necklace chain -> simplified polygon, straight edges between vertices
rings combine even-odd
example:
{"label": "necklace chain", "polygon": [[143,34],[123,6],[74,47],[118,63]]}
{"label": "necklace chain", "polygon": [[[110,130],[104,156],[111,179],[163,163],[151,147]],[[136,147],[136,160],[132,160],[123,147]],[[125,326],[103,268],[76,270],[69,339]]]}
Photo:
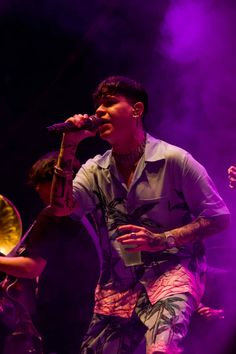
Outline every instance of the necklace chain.
{"label": "necklace chain", "polygon": [[127,164],[132,165],[138,161],[140,159],[144,152],[146,143],[146,136],[145,138],[141,144],[134,150],[129,153],[125,154],[120,154],[113,151],[113,155],[117,163],[123,164]]}

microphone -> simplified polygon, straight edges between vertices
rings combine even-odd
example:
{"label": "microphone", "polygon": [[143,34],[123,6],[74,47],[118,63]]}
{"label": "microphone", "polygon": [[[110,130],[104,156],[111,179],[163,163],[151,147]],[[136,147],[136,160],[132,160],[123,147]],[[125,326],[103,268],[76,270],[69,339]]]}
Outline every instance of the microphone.
{"label": "microphone", "polygon": [[94,115],[91,115],[84,122],[81,127],[78,127],[76,126],[71,122],[70,121],[61,123],[57,123],[47,127],[46,129],[50,132],[63,133],[76,131],[83,130],[87,130],[91,131],[97,128],[101,125],[105,123],[106,122],[102,119]]}

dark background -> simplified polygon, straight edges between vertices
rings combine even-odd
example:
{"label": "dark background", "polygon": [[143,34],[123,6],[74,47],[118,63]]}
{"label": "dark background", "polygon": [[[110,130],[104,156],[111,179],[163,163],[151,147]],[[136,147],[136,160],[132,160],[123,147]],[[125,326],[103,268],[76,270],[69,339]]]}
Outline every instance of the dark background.
{"label": "dark background", "polygon": [[[1,125],[0,133],[1,183],[1,193],[10,199],[20,211],[26,227],[31,220],[38,202],[26,185],[27,173],[32,163],[43,153],[59,148],[60,138],[48,134],[46,126],[61,121],[76,113],[94,113],[91,95],[100,80],[112,74],[128,75],[144,82],[152,73],[148,73],[149,59],[154,49],[153,45],[156,35],[156,29],[166,2],[162,3],[154,17],[147,5],[146,11],[141,1],[136,1],[135,8],[124,1],[89,1],[85,3],[76,1],[22,1],[7,1],[0,6],[0,41],[1,45],[0,68],[0,103]],[[104,150],[106,145],[94,139],[84,144],[79,156],[83,161],[89,156]]]}
{"label": "dark background", "polygon": [[[228,231],[207,240],[207,252],[210,265],[215,268],[226,269],[228,275],[222,280],[222,274],[216,278],[220,285],[217,289],[217,297],[222,299],[230,314],[225,338],[229,338],[235,326],[235,204],[236,191],[228,189],[227,168],[236,162],[235,115],[236,109],[236,45],[236,3],[232,0],[151,0],[145,1],[111,0],[107,1],[49,0],[36,1],[22,0],[0,0],[0,113],[1,119],[0,138],[1,194],[8,198],[18,209],[22,218],[24,231],[28,228],[42,206],[36,195],[27,184],[27,174],[30,167],[40,155],[59,148],[61,138],[49,134],[46,129],[48,125],[62,121],[76,113],[94,113],[91,95],[97,84],[107,76],[115,74],[127,75],[142,82],[149,92],[150,102],[147,130],[153,135],[185,148],[205,166],[232,212],[232,225]],[[90,139],[82,144],[78,154],[82,161],[103,151],[108,146],[97,139]]]}

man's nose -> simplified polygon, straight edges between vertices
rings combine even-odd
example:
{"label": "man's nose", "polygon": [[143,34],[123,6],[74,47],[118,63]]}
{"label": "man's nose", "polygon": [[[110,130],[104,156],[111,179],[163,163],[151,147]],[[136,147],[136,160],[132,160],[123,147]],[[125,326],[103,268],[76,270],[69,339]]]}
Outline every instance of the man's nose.
{"label": "man's nose", "polygon": [[103,117],[106,113],[106,111],[104,107],[105,106],[100,105],[96,110],[96,112],[95,112],[97,117],[102,118],[103,118]]}

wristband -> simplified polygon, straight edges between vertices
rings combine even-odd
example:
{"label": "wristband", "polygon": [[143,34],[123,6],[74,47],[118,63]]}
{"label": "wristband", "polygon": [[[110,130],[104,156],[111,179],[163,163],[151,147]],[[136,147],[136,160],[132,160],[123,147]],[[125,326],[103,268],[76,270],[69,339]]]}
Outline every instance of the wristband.
{"label": "wristband", "polygon": [[64,170],[57,166],[56,167],[55,165],[54,170],[55,175],[57,175],[61,177],[72,177],[73,173],[73,171],[72,170],[68,171]]}

